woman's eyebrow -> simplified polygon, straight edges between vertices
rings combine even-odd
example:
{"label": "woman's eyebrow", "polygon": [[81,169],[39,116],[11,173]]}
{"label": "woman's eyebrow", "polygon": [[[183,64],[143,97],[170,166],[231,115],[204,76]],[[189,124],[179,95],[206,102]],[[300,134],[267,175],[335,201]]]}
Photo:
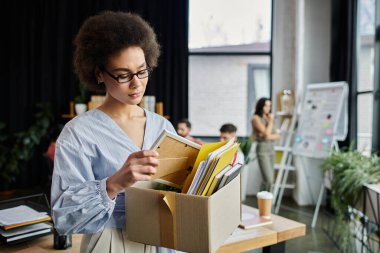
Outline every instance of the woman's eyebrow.
{"label": "woman's eyebrow", "polygon": [[[132,72],[130,69],[126,68],[116,68],[112,70],[115,71],[121,71]],[[146,63],[145,62],[139,66],[138,69],[139,69],[146,66]]]}

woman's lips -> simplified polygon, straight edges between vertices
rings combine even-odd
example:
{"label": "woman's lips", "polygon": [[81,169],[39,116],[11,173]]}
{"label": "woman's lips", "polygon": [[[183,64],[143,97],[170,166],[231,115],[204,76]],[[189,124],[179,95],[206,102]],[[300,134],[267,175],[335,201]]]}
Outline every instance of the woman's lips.
{"label": "woman's lips", "polygon": [[135,93],[129,94],[130,97],[134,98],[138,98],[142,93],[141,92],[137,92]]}

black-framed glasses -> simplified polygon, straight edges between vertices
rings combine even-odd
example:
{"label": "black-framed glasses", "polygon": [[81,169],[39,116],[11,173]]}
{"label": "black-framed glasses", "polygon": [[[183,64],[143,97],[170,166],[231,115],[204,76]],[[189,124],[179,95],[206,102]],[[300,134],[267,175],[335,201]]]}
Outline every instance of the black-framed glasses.
{"label": "black-framed glasses", "polygon": [[132,77],[136,76],[140,79],[148,78],[147,77],[151,74],[152,70],[152,69],[149,68],[141,70],[135,73],[131,73],[118,75],[113,75],[113,74],[109,72],[104,68],[103,71],[108,74],[111,78],[115,79],[118,83],[125,83],[129,82],[134,78]]}

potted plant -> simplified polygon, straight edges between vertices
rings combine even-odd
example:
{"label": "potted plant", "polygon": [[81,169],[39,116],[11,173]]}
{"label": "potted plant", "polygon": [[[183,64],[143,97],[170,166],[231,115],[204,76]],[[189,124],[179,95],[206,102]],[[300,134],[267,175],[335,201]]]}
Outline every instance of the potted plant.
{"label": "potted plant", "polygon": [[34,116],[35,120],[33,125],[29,127],[26,131],[19,132],[11,136],[5,132],[5,123],[0,123],[0,191],[6,191],[11,189],[16,177],[21,171],[26,162],[33,156],[36,148],[47,134],[53,120],[53,116],[49,104],[38,104],[39,111]]}
{"label": "potted plant", "polygon": [[244,163],[247,164],[252,160],[252,157],[250,157],[250,153],[252,145],[252,139],[249,137],[245,137],[243,138],[239,138],[238,142],[240,143],[240,149],[244,155]]}
{"label": "potted plant", "polygon": [[351,221],[359,219],[349,211],[357,207],[362,194],[363,184],[370,184],[380,182],[380,158],[376,155],[366,156],[356,150],[349,149],[342,151],[335,151],[326,159],[322,165],[322,169],[329,174],[332,175],[331,179],[331,205],[336,214],[336,219],[337,225],[335,230],[339,237],[339,245],[343,251],[350,248],[349,244],[351,235],[350,226]]}
{"label": "potted plant", "polygon": [[249,166],[248,164],[253,160],[252,153],[251,151],[253,142],[251,137],[241,137],[237,140],[240,144],[240,149],[244,155],[244,164],[242,169],[241,170],[242,177],[241,192],[241,199],[243,202],[246,198],[246,194],[248,183],[248,170]]}
{"label": "potted plant", "polygon": [[87,92],[85,87],[83,83],[80,82],[79,85],[79,95],[74,98],[75,107],[75,111],[77,115],[84,113],[87,109],[87,98],[86,94]]}

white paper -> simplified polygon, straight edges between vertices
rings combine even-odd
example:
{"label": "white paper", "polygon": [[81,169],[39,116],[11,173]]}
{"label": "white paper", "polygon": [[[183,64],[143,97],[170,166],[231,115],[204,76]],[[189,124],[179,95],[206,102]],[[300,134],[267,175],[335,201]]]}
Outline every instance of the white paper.
{"label": "white paper", "polygon": [[7,238],[7,242],[9,242],[17,240],[24,238],[30,237],[35,235],[47,233],[51,232],[51,228],[46,229],[42,230],[29,233],[17,236],[11,237],[12,238]]}
{"label": "white paper", "polygon": [[45,218],[49,217],[46,212],[38,212],[35,210],[25,205],[21,205],[16,207],[0,210],[0,224],[1,226],[5,226],[27,222]]}
{"label": "white paper", "polygon": [[1,229],[0,230],[0,235],[2,235],[4,237],[9,237],[24,234],[39,230],[51,228],[52,226],[48,224],[44,223],[36,223],[38,224],[34,224],[20,227],[5,231]]}

